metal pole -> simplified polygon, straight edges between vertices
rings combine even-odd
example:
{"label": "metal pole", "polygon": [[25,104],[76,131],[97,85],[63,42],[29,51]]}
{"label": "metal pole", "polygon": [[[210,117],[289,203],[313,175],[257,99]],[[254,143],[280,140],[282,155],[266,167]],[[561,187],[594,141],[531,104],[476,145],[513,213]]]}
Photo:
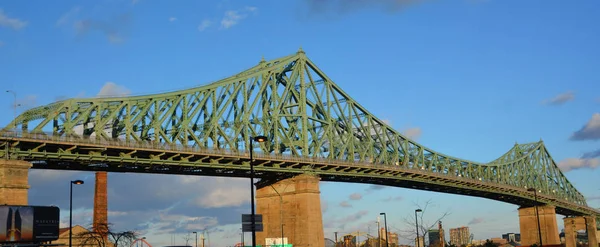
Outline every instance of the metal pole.
{"label": "metal pole", "polygon": [[334,232],[335,240],[335,246],[337,247],[338,243],[338,235],[337,237],[338,233],[339,232]]}
{"label": "metal pole", "polygon": [[9,93],[13,94],[14,98],[13,107],[13,115],[14,127],[13,125],[15,132],[17,129],[17,124],[16,120],[17,114],[17,95],[15,91],[10,90],[6,90],[7,93]]}
{"label": "metal pole", "polygon": [[245,245],[244,240],[244,233],[242,229],[241,235],[241,239],[242,247],[246,246]]}
{"label": "metal pole", "polygon": [[534,192],[534,196],[536,204],[535,207],[537,221],[538,227],[538,234],[539,238],[540,246],[541,247],[543,246],[542,241],[541,227],[540,222],[538,208],[537,191],[537,189],[535,189]]}
{"label": "metal pole", "polygon": [[72,247],[72,207],[73,187],[73,183],[74,182],[70,181],[70,198],[69,223],[69,247]]}
{"label": "metal pole", "polygon": [[419,234],[418,223],[417,212],[419,211],[415,210],[415,214],[416,230],[416,247],[419,247],[420,246],[419,241],[420,243]]}
{"label": "metal pole", "polygon": [[197,236],[198,236],[196,231],[192,233],[196,234],[195,235],[195,247],[199,247],[198,246]]}
{"label": "metal pole", "polygon": [[253,155],[253,138],[250,138],[250,160],[251,178],[250,182],[251,196],[251,222],[252,242],[252,247],[256,247],[256,237],[255,220],[254,189],[254,182],[253,184],[254,176]]}
{"label": "metal pole", "polygon": [[383,213],[384,219],[385,234],[386,236],[386,247],[389,247],[389,238],[387,226],[387,217],[385,213]]}

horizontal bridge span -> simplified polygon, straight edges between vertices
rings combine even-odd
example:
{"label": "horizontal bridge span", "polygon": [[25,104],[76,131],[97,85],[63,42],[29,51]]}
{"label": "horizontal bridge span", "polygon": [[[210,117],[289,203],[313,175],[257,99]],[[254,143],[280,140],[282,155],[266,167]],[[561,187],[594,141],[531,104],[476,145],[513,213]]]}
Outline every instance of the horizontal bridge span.
{"label": "horizontal bridge span", "polygon": [[[66,137],[57,138],[41,134],[26,134],[6,132],[0,134],[0,158],[29,160],[35,169],[49,169],[121,172],[176,174],[210,176],[250,177],[249,152],[188,147],[158,143],[145,143],[101,140],[97,139],[70,139]],[[360,162],[351,162],[320,158],[303,158],[285,155],[259,153],[253,154],[256,176],[267,180],[307,173],[317,174],[325,181],[375,184],[487,198],[522,206],[534,206],[534,197],[526,188],[501,184],[493,182],[433,172],[420,169]],[[563,199],[538,193],[538,201],[556,206],[557,213],[565,215],[600,215],[595,209]]]}

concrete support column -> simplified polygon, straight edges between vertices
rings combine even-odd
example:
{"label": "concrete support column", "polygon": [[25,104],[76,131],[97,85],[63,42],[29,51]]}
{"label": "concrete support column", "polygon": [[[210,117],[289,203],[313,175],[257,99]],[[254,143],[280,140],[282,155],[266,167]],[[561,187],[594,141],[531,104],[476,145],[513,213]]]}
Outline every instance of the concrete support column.
{"label": "concrete support column", "polygon": [[0,205],[28,205],[28,190],[30,187],[28,183],[28,171],[32,166],[28,161],[14,160],[0,160]]}
{"label": "concrete support column", "polygon": [[564,223],[565,243],[566,247],[576,247],[577,226],[577,218],[575,217],[566,217],[564,218],[563,219]]}
{"label": "concrete support column", "polygon": [[262,214],[263,218],[263,232],[257,232],[257,244],[265,246],[266,238],[281,238],[281,226],[283,223],[283,236],[288,239],[288,244],[292,244],[296,247],[324,247],[324,237],[320,197],[319,183],[320,179],[316,176],[303,174],[295,177],[279,181],[270,185],[257,189],[256,198],[257,205],[256,210],[257,214]]}
{"label": "concrete support column", "polygon": [[[542,242],[544,246],[549,245],[559,245],[561,244],[558,231],[555,208],[554,206],[545,205],[541,206],[538,206],[539,219],[541,227]],[[535,207],[521,207],[519,210],[519,218],[521,238],[521,246],[529,246],[533,244],[538,244],[539,246],[538,224]]]}
{"label": "concrete support column", "polygon": [[588,234],[588,246],[590,247],[594,247],[598,246],[598,237],[596,220],[595,216],[584,216],[587,234]]}

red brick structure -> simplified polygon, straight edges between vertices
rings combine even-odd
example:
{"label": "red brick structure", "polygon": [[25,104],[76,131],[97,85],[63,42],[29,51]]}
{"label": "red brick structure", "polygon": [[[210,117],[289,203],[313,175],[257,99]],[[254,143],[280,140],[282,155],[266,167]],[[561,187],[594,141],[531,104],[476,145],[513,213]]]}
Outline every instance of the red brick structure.
{"label": "red brick structure", "polygon": [[107,190],[107,172],[95,172],[95,193],[94,200],[93,223],[93,227],[94,231],[101,232],[106,231],[106,227],[108,226],[108,222],[107,215],[108,211]]}

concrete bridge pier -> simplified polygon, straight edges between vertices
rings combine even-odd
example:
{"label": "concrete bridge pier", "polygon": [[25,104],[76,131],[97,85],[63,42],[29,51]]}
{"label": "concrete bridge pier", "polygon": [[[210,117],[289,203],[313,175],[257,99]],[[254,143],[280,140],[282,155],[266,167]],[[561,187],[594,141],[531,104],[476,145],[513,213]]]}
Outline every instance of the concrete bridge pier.
{"label": "concrete bridge pier", "polygon": [[[534,244],[539,245],[540,241],[539,242],[538,222],[535,207],[522,207],[518,209],[519,217],[521,240],[521,246],[530,246]],[[541,228],[541,232],[542,242],[544,246],[549,245],[561,245],[556,218],[555,206],[543,205],[542,206],[538,206],[539,220]]]}
{"label": "concrete bridge pier", "polygon": [[584,230],[588,233],[588,246],[593,247],[598,246],[597,231],[596,220],[594,216],[576,216],[574,217],[564,217],[565,237],[565,241],[566,247],[576,247],[577,239],[576,240],[577,231]]}
{"label": "concrete bridge pier", "polygon": [[307,174],[304,174],[272,183],[263,183],[257,188],[256,199],[257,204],[256,213],[263,215],[263,232],[257,232],[257,245],[265,246],[266,238],[272,238],[279,239],[282,237],[287,238],[288,244],[292,244],[296,247],[324,247],[324,237],[321,206],[320,200],[319,177]]}
{"label": "concrete bridge pier", "polygon": [[28,190],[30,187],[28,183],[28,172],[32,165],[32,164],[26,161],[16,160],[0,160],[0,205],[28,205]]}

